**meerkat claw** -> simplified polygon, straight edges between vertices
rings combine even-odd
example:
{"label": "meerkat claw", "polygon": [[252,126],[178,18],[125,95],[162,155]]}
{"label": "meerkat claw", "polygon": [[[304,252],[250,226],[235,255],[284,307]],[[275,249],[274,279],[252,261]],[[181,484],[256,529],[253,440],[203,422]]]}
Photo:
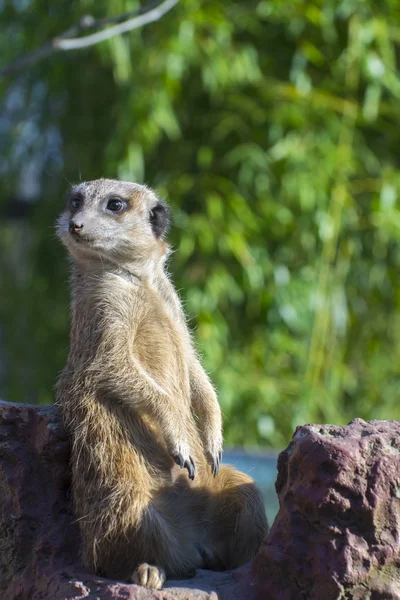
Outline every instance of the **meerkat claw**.
{"label": "meerkat claw", "polygon": [[189,461],[185,461],[185,467],[188,471],[189,475],[189,479],[194,480],[195,474],[195,466],[193,461],[191,457],[189,457]]}
{"label": "meerkat claw", "polygon": [[214,457],[209,451],[207,454],[207,460],[210,465],[213,476],[215,477],[219,474],[222,457],[222,451],[219,451],[216,457]]}
{"label": "meerkat claw", "polygon": [[178,454],[173,457],[176,464],[177,464],[182,468],[186,468],[188,472],[188,475],[189,479],[194,480],[195,474],[195,466],[192,458],[190,457],[189,456],[189,460],[185,460],[181,454]]}
{"label": "meerkat claw", "polygon": [[218,457],[217,459],[213,459],[212,470],[212,472],[215,478],[218,474],[220,469],[220,458]]}
{"label": "meerkat claw", "polygon": [[174,455],[173,458],[176,464],[182,468],[184,468],[185,464],[185,462],[182,455],[180,454],[176,454],[178,455]]}

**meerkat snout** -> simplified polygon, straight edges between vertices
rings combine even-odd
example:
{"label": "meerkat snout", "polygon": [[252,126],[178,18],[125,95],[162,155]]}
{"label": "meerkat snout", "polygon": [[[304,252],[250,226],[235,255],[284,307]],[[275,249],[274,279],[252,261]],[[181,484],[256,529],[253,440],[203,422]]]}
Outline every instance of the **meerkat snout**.
{"label": "meerkat snout", "polygon": [[79,234],[82,232],[83,228],[83,223],[77,223],[76,221],[72,220],[69,223],[69,233],[73,234],[74,235]]}

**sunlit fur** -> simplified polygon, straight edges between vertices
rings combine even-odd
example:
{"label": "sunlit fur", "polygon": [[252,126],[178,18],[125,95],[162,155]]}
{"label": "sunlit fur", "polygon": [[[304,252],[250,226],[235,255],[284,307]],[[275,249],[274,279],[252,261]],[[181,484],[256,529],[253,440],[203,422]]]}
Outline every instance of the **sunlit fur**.
{"label": "sunlit fur", "polygon": [[[150,224],[151,212],[158,200],[153,191],[138,184],[103,179],[80,184],[72,189],[57,224],[58,235],[72,257],[72,321],[68,361],[57,383],[57,401],[61,406],[64,422],[72,438],[72,481],[75,510],[80,526],[84,561],[88,567],[109,577],[130,580],[149,587],[161,588],[166,577],[183,577],[193,575],[196,568],[224,569],[239,566],[254,555],[266,531],[266,522],[262,499],[251,478],[229,466],[222,466],[217,476],[212,475],[222,448],[221,413],[215,392],[195,352],[178,296],[165,270],[168,247],[162,235],[156,236]],[[109,215],[103,209],[110,194],[129,199],[129,209],[120,215]],[[188,477],[188,471],[177,465],[172,457],[177,455],[193,460],[196,470],[193,482]],[[68,233],[71,217],[83,224],[80,237]],[[78,211],[71,211],[70,197],[79,192],[84,200]]]}

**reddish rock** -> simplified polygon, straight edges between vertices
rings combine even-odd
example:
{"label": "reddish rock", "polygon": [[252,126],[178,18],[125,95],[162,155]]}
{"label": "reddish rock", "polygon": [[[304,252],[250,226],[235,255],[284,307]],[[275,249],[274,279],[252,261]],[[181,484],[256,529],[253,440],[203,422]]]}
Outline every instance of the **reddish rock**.
{"label": "reddish rock", "polygon": [[279,457],[277,487],[280,503],[280,510],[271,531],[252,564],[234,572],[216,573],[201,570],[192,580],[169,582],[167,589],[158,592],[96,576],[84,570],[79,560],[79,533],[71,508],[68,440],[60,425],[56,408],[0,403],[0,600],[152,600],[385,600],[400,600],[400,423],[378,421],[367,423],[358,419],[346,427],[308,425],[297,428],[291,444]]}
{"label": "reddish rock", "polygon": [[[190,580],[168,583],[168,589],[156,592],[134,585],[101,578],[85,571],[79,561],[79,533],[71,508],[68,440],[59,422],[58,411],[54,406],[38,407],[0,402],[0,600],[80,600],[86,598],[97,600],[216,600],[220,598],[239,598],[231,572],[215,573],[208,571],[199,571],[196,577]],[[222,588],[227,591],[228,597],[221,592]]]}
{"label": "reddish rock", "polygon": [[347,427],[309,425],[297,428],[291,444],[279,457],[276,487],[279,497],[280,509],[270,533],[253,562],[249,577],[254,581],[254,598],[273,600],[400,600],[400,423],[389,421],[373,421],[368,423],[356,418]]}

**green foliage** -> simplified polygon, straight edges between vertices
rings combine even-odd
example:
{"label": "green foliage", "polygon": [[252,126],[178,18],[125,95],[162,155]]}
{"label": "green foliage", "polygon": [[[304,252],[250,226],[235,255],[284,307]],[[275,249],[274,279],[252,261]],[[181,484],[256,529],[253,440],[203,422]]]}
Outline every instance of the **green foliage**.
{"label": "green foliage", "polygon": [[[39,185],[28,220],[0,223],[1,333],[7,359],[2,392],[9,400],[51,402],[53,382],[67,355],[67,263],[51,229],[60,207],[65,181],[110,176],[146,182],[171,201],[176,216],[170,239],[176,251],[170,263],[206,366],[216,384],[225,417],[225,437],[228,444],[285,446],[295,425],[306,422],[348,422],[352,417],[400,419],[400,323],[399,310],[400,228],[398,152],[400,117],[400,84],[397,62],[400,40],[400,14],[396,2],[364,0],[246,0],[184,0],[159,22],[86,50],[59,53],[1,84],[6,117],[0,150],[3,179],[0,206],[6,207],[33,173]],[[58,3],[51,7],[41,0],[4,3],[0,14],[2,63],[35,48],[89,13],[97,17],[135,8],[134,1]]]}

